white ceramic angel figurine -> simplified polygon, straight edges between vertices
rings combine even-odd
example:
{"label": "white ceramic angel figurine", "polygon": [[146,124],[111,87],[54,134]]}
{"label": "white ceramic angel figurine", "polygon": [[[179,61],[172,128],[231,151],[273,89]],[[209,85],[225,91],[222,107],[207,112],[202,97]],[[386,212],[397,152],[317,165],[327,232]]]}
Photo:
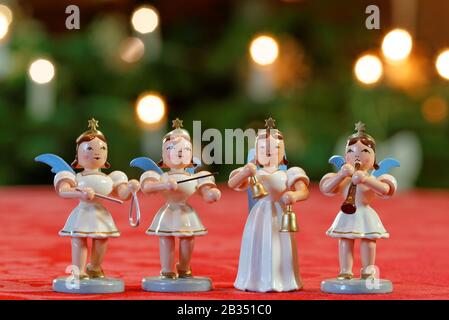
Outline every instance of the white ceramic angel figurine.
{"label": "white ceramic angel figurine", "polygon": [[[360,279],[364,280],[375,277],[377,271],[375,267],[376,240],[390,237],[388,232],[384,227],[377,213],[369,205],[376,195],[385,199],[391,197],[397,189],[397,183],[394,177],[386,173],[391,166],[400,166],[395,159],[386,159],[380,163],[380,168],[376,161],[375,150],[376,146],[374,138],[365,133],[365,125],[360,122],[356,124],[357,132],[348,138],[344,160],[340,158],[341,163],[336,163],[334,159],[339,157],[335,155],[330,161],[340,168],[339,172],[325,174],[320,183],[320,191],[326,195],[331,196],[341,193],[346,199],[333,223],[327,232],[329,236],[339,239],[339,254],[340,272],[335,281],[327,280],[322,283],[323,291],[338,293],[376,293],[375,288],[368,288],[364,281],[358,284],[356,281],[344,282],[353,278],[353,253],[355,239],[360,239],[360,253],[362,265]],[[391,292],[392,286],[388,280],[383,280],[378,292]]]}
{"label": "white ceramic angel figurine", "polygon": [[[72,266],[77,269],[72,271],[79,280],[103,279],[104,281],[93,284],[85,281],[80,283],[86,287],[77,288],[68,286],[55,280],[54,285],[56,291],[84,293],[102,293],[123,291],[123,284],[115,286],[120,280],[115,281],[112,285],[106,281],[102,267],[102,263],[106,252],[108,237],[119,237],[120,233],[115,224],[112,216],[103,205],[101,199],[115,200],[109,194],[115,194],[124,200],[130,199],[131,194],[139,190],[139,182],[135,180],[128,181],[126,174],[120,171],[114,171],[108,175],[101,172],[101,169],[111,167],[107,161],[108,150],[107,141],[103,133],[97,130],[98,122],[92,118],[89,122],[89,129],[78,137],[76,141],[76,155],[71,167],[84,170],[76,174],[60,157],[48,154],[39,156],[36,160],[50,164],[56,174],[53,181],[57,194],[64,198],[80,199],[79,204],[71,213],[65,225],[59,233],[60,236],[72,237]],[[88,238],[93,239],[89,264],[87,264],[88,256]]]}
{"label": "white ceramic angel figurine", "polygon": [[285,153],[284,139],[282,134],[274,128],[274,120],[270,117],[266,122],[267,129],[258,131],[255,146],[255,163],[250,163],[231,172],[228,183],[229,187],[238,191],[246,190],[250,185],[250,181],[255,177],[262,186],[267,195],[259,199],[250,211],[244,230],[241,246],[237,278],[233,286],[241,290],[262,292],[275,291],[281,292],[301,289],[303,285],[299,272],[295,234],[290,232],[280,232],[282,217],[288,207],[298,201],[306,200],[309,194],[308,189],[309,179],[303,169],[296,167],[292,167],[287,170],[281,170],[280,166],[287,164]]}
{"label": "white ceramic angel figurine", "polygon": [[[188,131],[182,128],[182,121],[177,119],[173,121],[174,129],[164,136],[162,144],[162,159],[157,166],[170,169],[166,172],[159,170],[149,170],[141,175],[141,189],[145,194],[161,193],[166,200],[166,204],[158,211],[146,233],[150,235],[159,236],[161,270],[159,279],[147,278],[143,280],[143,289],[150,291],[206,291],[211,289],[211,282],[206,278],[192,277],[191,262],[195,237],[207,234],[207,229],[202,223],[197,213],[186,201],[197,191],[205,201],[210,203],[220,200],[221,192],[217,189],[213,175],[206,171],[195,173],[188,169],[194,165],[191,139]],[[179,258],[175,269],[175,238],[179,238]]]}

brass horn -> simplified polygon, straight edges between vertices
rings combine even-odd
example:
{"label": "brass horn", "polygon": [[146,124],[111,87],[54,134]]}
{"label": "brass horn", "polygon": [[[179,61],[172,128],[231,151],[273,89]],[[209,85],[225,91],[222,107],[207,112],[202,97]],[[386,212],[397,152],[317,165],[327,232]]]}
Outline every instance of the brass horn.
{"label": "brass horn", "polygon": [[[341,206],[341,211],[345,213],[346,214],[354,214],[357,210],[355,202],[357,187],[358,186],[351,183],[348,190],[347,196],[344,202]],[[356,161],[355,165],[355,169],[358,170],[360,169],[360,163]]]}

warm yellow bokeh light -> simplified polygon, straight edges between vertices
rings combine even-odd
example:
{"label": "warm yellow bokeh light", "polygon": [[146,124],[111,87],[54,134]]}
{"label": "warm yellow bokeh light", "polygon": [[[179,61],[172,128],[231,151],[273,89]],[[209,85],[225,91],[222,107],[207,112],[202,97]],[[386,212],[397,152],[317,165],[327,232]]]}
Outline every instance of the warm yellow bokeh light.
{"label": "warm yellow bokeh light", "polygon": [[53,64],[49,60],[43,59],[38,59],[33,62],[30,66],[28,71],[29,75],[33,81],[40,84],[44,84],[49,82],[54,78],[55,72],[55,68]]}
{"label": "warm yellow bokeh light", "polygon": [[128,63],[134,63],[138,61],[143,57],[145,49],[144,43],[138,38],[134,37],[130,37],[125,40],[120,47],[120,56],[122,60]]}
{"label": "warm yellow bokeh light", "polygon": [[447,118],[448,114],[448,105],[446,101],[442,98],[438,96],[432,96],[425,100],[423,104],[421,109],[423,116],[428,122],[433,123],[438,123],[443,121]]}
{"label": "warm yellow bokeh light", "polygon": [[13,16],[12,12],[8,6],[1,4],[0,5],[0,16],[4,16],[6,18],[8,25],[12,23],[13,17]]}
{"label": "warm yellow bokeh light", "polygon": [[449,110],[446,100],[438,96],[433,96],[426,99],[421,107],[421,111],[424,118],[427,122],[434,123],[442,122],[447,118]]}
{"label": "warm yellow bokeh light", "polygon": [[357,79],[364,84],[370,85],[378,82],[381,77],[383,73],[383,69],[382,64],[379,58],[373,55],[368,54],[359,58],[356,62],[354,68],[354,72]]}
{"label": "warm yellow bokeh light", "polygon": [[445,78],[445,79],[449,80],[449,49],[446,49],[440,53],[437,58],[435,63],[437,71],[441,77]]}
{"label": "warm yellow bokeh light", "polygon": [[9,25],[5,16],[1,13],[0,14],[0,40],[4,38],[8,32],[9,28]]}
{"label": "warm yellow bokeh light", "polygon": [[137,9],[133,12],[131,20],[132,25],[135,30],[140,33],[144,34],[152,32],[156,29],[159,23],[159,16],[155,8],[149,6],[145,6]]}
{"label": "warm yellow bokeh light", "polygon": [[156,124],[160,122],[164,118],[166,110],[164,101],[160,95],[153,93],[149,93],[140,97],[137,102],[136,107],[136,111],[138,116],[141,121],[147,124]]}
{"label": "warm yellow bokeh light", "polygon": [[387,34],[384,38],[382,44],[382,51],[385,57],[389,60],[396,62],[406,59],[409,55],[412,49],[413,42],[410,34],[406,30],[400,29],[394,29]]}
{"label": "warm yellow bokeh light", "polygon": [[250,45],[250,53],[251,57],[257,64],[264,65],[268,65],[273,63],[277,59],[279,52],[279,47],[277,42],[272,36],[262,35],[257,37],[253,40]]}

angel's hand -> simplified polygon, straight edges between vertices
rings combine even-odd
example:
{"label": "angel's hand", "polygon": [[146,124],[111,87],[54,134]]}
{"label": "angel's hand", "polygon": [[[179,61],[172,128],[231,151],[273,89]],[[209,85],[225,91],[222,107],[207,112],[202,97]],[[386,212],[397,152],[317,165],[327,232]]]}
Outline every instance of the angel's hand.
{"label": "angel's hand", "polygon": [[206,201],[206,202],[210,203],[218,201],[221,197],[221,191],[217,188],[209,188],[202,194],[204,194],[204,198]]}
{"label": "angel's hand", "polygon": [[166,184],[166,190],[171,191],[173,191],[177,190],[178,186],[177,181],[174,179],[170,178],[165,182]]}
{"label": "angel's hand", "polygon": [[292,191],[286,191],[282,196],[282,200],[285,205],[290,205],[294,204],[296,200],[295,193]]}
{"label": "angel's hand", "polygon": [[132,180],[130,180],[127,185],[128,190],[130,193],[134,193],[138,192],[140,188],[140,182],[134,179]]}
{"label": "angel's hand", "polygon": [[256,165],[252,163],[249,163],[244,166],[244,169],[247,176],[248,177],[255,176],[257,172],[257,167]]}
{"label": "angel's hand", "polygon": [[349,164],[344,164],[341,169],[340,171],[340,175],[342,175],[344,177],[349,177],[353,175],[355,170],[353,166]]}
{"label": "angel's hand", "polygon": [[359,183],[364,183],[367,178],[368,178],[368,174],[366,172],[359,170],[352,175],[352,183],[356,185],[361,184]]}
{"label": "angel's hand", "polygon": [[95,196],[95,193],[93,189],[89,187],[84,187],[86,188],[80,188],[80,192],[81,194],[80,198],[83,200],[93,200]]}

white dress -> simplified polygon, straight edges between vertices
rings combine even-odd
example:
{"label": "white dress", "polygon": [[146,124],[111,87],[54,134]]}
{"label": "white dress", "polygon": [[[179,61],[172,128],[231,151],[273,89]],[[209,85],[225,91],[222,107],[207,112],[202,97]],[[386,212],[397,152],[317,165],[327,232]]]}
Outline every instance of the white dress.
{"label": "white dress", "polygon": [[[71,213],[63,228],[59,233],[60,236],[100,238],[116,237],[121,236],[110,213],[104,207],[100,199],[96,198],[92,200],[80,200],[79,204]],[[78,173],[75,175],[68,171],[62,171],[55,175],[54,184],[56,189],[61,181],[70,183],[72,187],[89,187],[93,189],[95,193],[103,195],[109,195],[115,190],[117,186],[128,181],[126,174],[119,171],[115,171],[107,175],[99,171],[91,173]]]}
{"label": "white dress", "polygon": [[[302,288],[302,282],[299,272],[296,239],[294,233],[288,233],[280,232],[281,221],[282,215],[286,208],[281,201],[281,196],[287,191],[291,191],[295,183],[301,180],[308,186],[309,179],[301,168],[293,167],[284,172],[280,170],[270,173],[262,169],[258,170],[256,177],[263,185],[268,195],[258,200],[250,212],[243,232],[237,277],[234,284],[237,289],[260,292],[279,291],[277,292],[297,290]],[[248,186],[248,180],[238,187],[236,191],[244,191]],[[241,168],[230,173],[232,178]]]}
{"label": "white dress", "polygon": [[[176,191],[161,191],[167,203],[158,211],[146,233],[149,235],[183,237],[198,236],[207,234],[207,230],[201,221],[196,212],[187,202],[188,198],[205,185],[209,185],[216,188],[214,176],[203,178],[179,184]],[[187,172],[183,173],[164,173],[160,175],[154,171],[149,170],[142,175],[140,180],[142,185],[145,180],[149,179],[156,182],[165,181],[169,178],[179,181],[195,177],[210,174],[206,171],[202,171],[191,175]]]}
{"label": "white dress", "polygon": [[[328,236],[336,238],[361,239],[361,238],[370,239],[388,238],[389,234],[383,225],[378,215],[373,208],[371,208],[369,204],[376,195],[376,193],[364,185],[358,185],[355,198],[356,212],[353,214],[346,214],[341,211],[338,213],[332,225],[326,233]],[[389,198],[394,194],[397,188],[397,182],[395,178],[387,173],[378,177],[377,180],[387,183],[390,187],[389,194],[381,198]],[[347,179],[347,183],[341,190],[342,197],[346,199],[350,183],[350,179]],[[329,173],[322,178],[320,185],[321,185],[329,178],[335,175],[335,173]],[[332,196],[339,192],[337,191],[333,193],[328,193],[325,195]]]}

